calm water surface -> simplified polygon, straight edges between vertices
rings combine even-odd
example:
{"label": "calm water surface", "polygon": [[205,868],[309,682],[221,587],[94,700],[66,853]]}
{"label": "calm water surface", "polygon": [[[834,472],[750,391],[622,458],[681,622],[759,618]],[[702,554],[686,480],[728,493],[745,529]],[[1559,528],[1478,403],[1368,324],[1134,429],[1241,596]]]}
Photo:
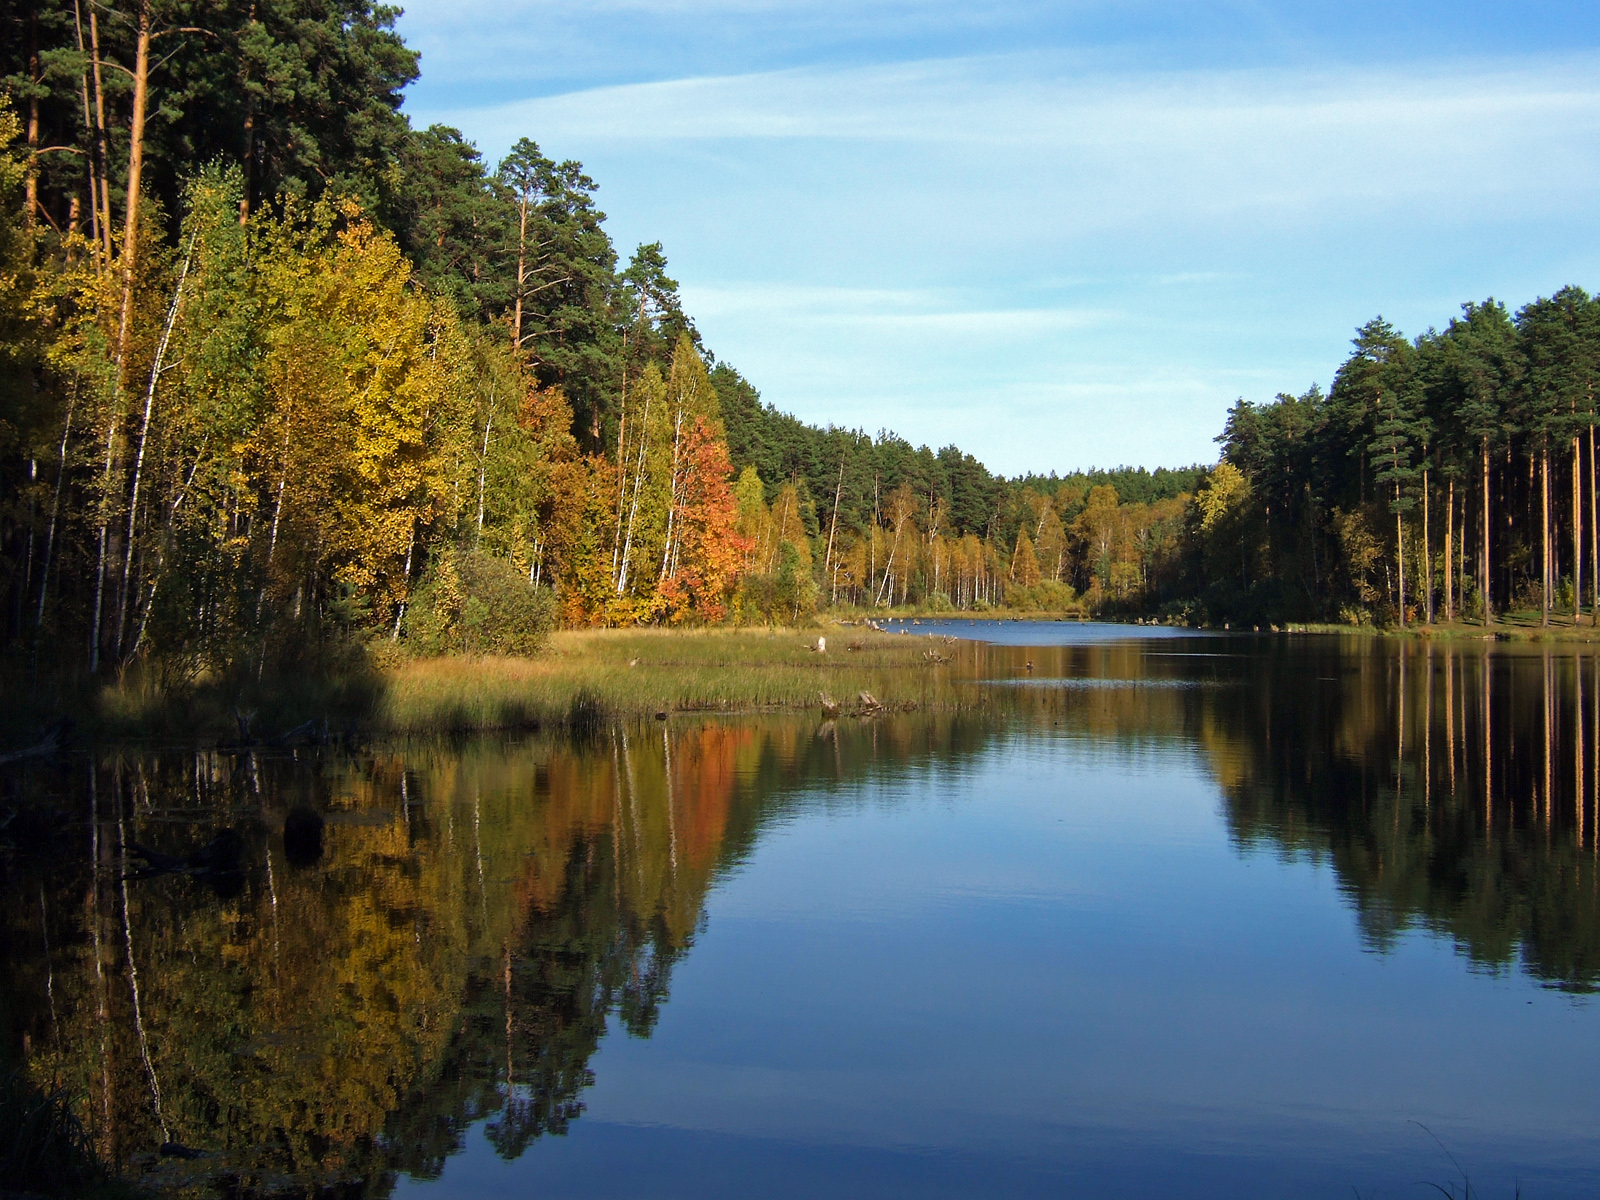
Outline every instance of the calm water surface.
{"label": "calm water surface", "polygon": [[[677,717],[608,729],[592,740],[540,737],[376,748],[359,754],[138,753],[114,748],[4,775],[0,811],[44,804],[63,815],[59,832],[12,832],[0,887],[5,1049],[38,1079],[67,1086],[104,1152],[173,1189],[433,1198],[518,1196],[1426,1196],[1425,1181],[1462,1186],[1443,1142],[1482,1196],[1592,1196],[1600,1186],[1600,838],[1600,659],[1563,649],[1261,636],[1174,636],[1168,629],[960,623],[911,627],[947,640],[929,686],[950,707],[874,719]],[[240,834],[239,870],[127,880],[135,844],[187,854],[227,827]],[[302,805],[328,815],[320,847],[284,843],[285,814]],[[193,1161],[155,1155],[163,1140],[207,1152]]]}

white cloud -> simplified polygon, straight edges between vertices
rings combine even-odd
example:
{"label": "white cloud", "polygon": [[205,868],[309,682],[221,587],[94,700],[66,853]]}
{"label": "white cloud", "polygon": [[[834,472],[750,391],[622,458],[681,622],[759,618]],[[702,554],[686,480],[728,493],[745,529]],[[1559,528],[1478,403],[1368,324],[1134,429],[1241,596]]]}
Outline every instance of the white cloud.
{"label": "white cloud", "polygon": [[815,68],[598,88],[510,104],[412,114],[458,124],[492,156],[524,133],[589,165],[619,246],[661,238],[707,343],[746,373],[770,401],[807,419],[898,430],[916,442],[958,443],[1006,472],[1119,461],[1184,462],[1208,456],[1224,410],[1240,393],[1259,399],[1329,379],[1354,326],[1380,311],[1412,332],[1448,319],[1458,301],[1493,293],[1516,303],[1600,271],[1592,230],[1600,216],[1600,58],[1592,56],[1311,69],[1124,71],[1091,56],[1042,52],[847,68]]}
{"label": "white cloud", "polygon": [[1126,74],[1097,72],[1085,58],[1040,53],[845,69],[799,70],[608,87],[492,107],[427,114],[467,127],[492,153],[530,129],[544,141],[619,154],[644,152],[715,156],[717,143],[747,143],[740,154],[769,159],[800,153],[793,143],[825,143],[843,194],[871,190],[879,199],[921,191],[933,207],[969,211],[975,188],[1017,204],[1017,213],[1029,226],[1060,224],[1065,213],[1079,230],[1189,227],[1243,214],[1303,220],[1310,213],[1396,210],[1457,200],[1461,206],[1568,207],[1600,169],[1600,61],[1587,57],[1555,62],[1475,63],[1387,68]]}
{"label": "white cloud", "polygon": [[908,290],[758,285],[694,286],[683,291],[686,309],[701,320],[780,318],[791,325],[819,332],[842,330],[942,339],[955,335],[1016,339],[1089,328],[1122,319],[1125,315],[1109,309],[972,307],[962,305],[960,296],[933,289]]}

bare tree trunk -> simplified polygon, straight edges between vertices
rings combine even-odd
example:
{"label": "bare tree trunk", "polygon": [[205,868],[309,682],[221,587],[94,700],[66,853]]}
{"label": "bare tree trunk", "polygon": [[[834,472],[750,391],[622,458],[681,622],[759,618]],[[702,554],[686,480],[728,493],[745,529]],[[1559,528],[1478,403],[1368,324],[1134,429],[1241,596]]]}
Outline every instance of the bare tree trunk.
{"label": "bare tree trunk", "polygon": [[612,576],[614,582],[618,579],[620,570],[620,558],[626,502],[626,461],[624,436],[626,427],[626,332],[623,336],[623,375],[619,411],[619,421],[617,451],[617,477],[618,497],[617,516],[613,542],[613,553]]}
{"label": "bare tree trunk", "polygon": [[132,564],[135,540],[135,529],[146,447],[154,400],[166,353],[181,304],[183,289],[191,262],[196,234],[191,236],[189,246],[152,365],[137,442],[131,478],[124,560],[118,609],[116,640],[117,653],[120,658],[129,595],[132,588]]}
{"label": "bare tree trunk", "polygon": [[1454,585],[1452,556],[1454,537],[1455,495],[1454,478],[1447,480],[1447,506],[1443,569],[1444,579],[1445,619],[1447,623],[1454,620]]}
{"label": "bare tree trunk", "polygon": [[[403,569],[403,581],[409,586],[414,551],[416,539],[416,523],[413,519],[408,540],[408,546]],[[404,615],[407,605],[406,599],[402,599],[397,605],[396,616],[391,636],[391,641],[397,641],[402,625]]]}
{"label": "bare tree trunk", "polygon": [[270,573],[275,555],[275,548],[279,530],[288,470],[287,449],[289,434],[286,426],[279,484],[275,491],[273,518],[270,528],[268,553],[264,564],[262,585],[259,591],[255,615],[255,624],[259,627],[264,606],[265,592],[271,586]]}
{"label": "bare tree trunk", "polygon": [[165,548],[170,542],[177,514],[199,469],[206,445],[202,442],[200,451],[190,470],[187,478],[183,480],[169,509],[161,547],[158,551],[150,585],[140,613],[138,630],[128,653],[129,658],[136,656],[145,636],[164,567]]}
{"label": "bare tree trunk", "polygon": [[[98,145],[91,107],[88,69],[84,68],[80,75],[81,95],[85,135],[90,147],[86,156],[90,197],[91,229],[96,265],[101,264],[101,244],[98,157],[94,149]],[[74,0],[75,31],[80,58],[87,60],[82,20],[78,0]]]}
{"label": "bare tree trunk", "polygon": [[65,418],[58,459],[58,472],[53,494],[44,552],[35,622],[33,655],[37,655],[38,640],[46,608],[46,599],[56,533],[60,499],[64,481],[66,459],[77,392],[75,387],[70,396]]}
{"label": "bare tree trunk", "polygon": [[629,562],[631,555],[633,531],[638,509],[639,499],[644,473],[644,463],[648,441],[648,420],[652,397],[647,393],[645,409],[641,420],[640,440],[630,508],[627,521],[615,594],[622,596],[626,590]]}
{"label": "bare tree trunk", "polygon": [[109,273],[113,254],[112,214],[109,185],[109,155],[105,106],[105,94],[102,79],[102,67],[96,10],[91,2],[89,13],[92,56],[92,75],[94,87],[96,134],[95,154],[97,159],[100,182],[99,204],[101,208],[100,229],[103,240],[103,268]]}
{"label": "bare tree trunk", "polygon": [[119,409],[115,397],[107,421],[105,456],[101,484],[100,508],[97,535],[97,558],[95,591],[92,620],[89,670],[92,675],[99,669],[101,632],[103,620],[106,571],[109,548],[111,483]]}
{"label": "bare tree trunk", "polygon": [[683,414],[681,395],[674,421],[674,434],[671,465],[669,476],[669,491],[665,542],[658,582],[665,581],[672,572],[674,537],[678,529],[677,519],[679,502],[680,484],[681,427]]}
{"label": "bare tree trunk", "polygon": [[[1593,625],[1600,626],[1600,496],[1597,492],[1597,475],[1595,429],[1592,419],[1588,428],[1589,472],[1589,497],[1591,552],[1591,616]],[[1597,812],[1597,828],[1600,828],[1600,812]],[[1597,700],[1597,712],[1600,712],[1600,700]]]}
{"label": "bare tree trunk", "polygon": [[40,121],[38,96],[34,90],[41,81],[42,75],[37,45],[37,9],[30,9],[28,70],[30,91],[26,129],[27,155],[25,174],[24,225],[30,229],[34,227],[39,210],[38,187],[38,166]]}
{"label": "bare tree trunk", "polygon": [[126,379],[138,246],[138,230],[149,72],[149,54],[151,39],[151,0],[139,0],[132,119],[131,119],[124,239],[122,248],[123,284],[117,343],[117,379],[119,388]]}
{"label": "bare tree trunk", "polygon": [[826,574],[831,568],[838,509],[842,492],[842,481],[845,464],[845,460],[842,454],[841,459],[835,499],[830,522],[830,530],[824,569]]}
{"label": "bare tree trunk", "polygon": [[[624,330],[622,342],[622,371],[619,418],[617,461],[618,485],[618,504],[617,519],[613,548],[613,579],[617,586],[617,594],[621,594],[625,585],[622,581],[624,572],[621,559],[624,524],[624,510],[627,498],[625,448],[627,361],[627,332]],[[637,321],[643,322],[645,309],[645,299],[641,294]],[[647,425],[641,431],[647,433]]]}
{"label": "bare tree trunk", "polygon": [[1541,525],[1541,585],[1541,626],[1548,626],[1550,609],[1552,580],[1550,510],[1549,461],[1548,442],[1541,446],[1540,465]]}
{"label": "bare tree trunk", "polygon": [[485,507],[486,466],[493,412],[493,390],[491,390],[490,410],[487,416],[481,454],[478,487],[477,519],[476,524],[478,537],[480,541],[484,523]]}
{"label": "bare tree trunk", "polygon": [[894,537],[891,547],[891,551],[886,564],[883,586],[876,600],[875,607],[881,607],[886,593],[888,594],[892,604],[892,594],[889,590],[890,583],[893,578],[892,570],[905,519],[903,516],[896,524]]}
{"label": "bare tree trunk", "polygon": [[1481,442],[1481,469],[1482,473],[1481,494],[1482,501],[1481,538],[1481,591],[1483,614],[1483,621],[1486,627],[1492,620],[1490,549],[1490,524],[1491,516],[1489,446],[1487,436]]}
{"label": "bare tree trunk", "polygon": [[[1404,577],[1403,570],[1403,513],[1396,509],[1397,535],[1396,583],[1397,605],[1400,626],[1403,630],[1405,623]],[[1396,490],[1396,501],[1400,500],[1398,484]]]}
{"label": "bare tree trunk", "polygon": [[1429,472],[1424,466],[1422,491],[1423,507],[1423,552],[1425,603],[1425,623],[1431,625],[1434,621],[1434,599],[1433,568],[1431,552],[1429,494]]}
{"label": "bare tree trunk", "polygon": [[519,238],[516,283],[513,316],[513,351],[520,351],[522,344],[522,324],[523,302],[526,274],[526,229],[530,195],[525,189],[520,195],[519,210]]}
{"label": "bare tree trunk", "polygon": [[1572,569],[1573,575],[1573,627],[1579,624],[1582,593],[1582,576],[1581,565],[1583,556],[1581,482],[1581,444],[1576,434],[1571,440],[1571,490],[1573,557]]}

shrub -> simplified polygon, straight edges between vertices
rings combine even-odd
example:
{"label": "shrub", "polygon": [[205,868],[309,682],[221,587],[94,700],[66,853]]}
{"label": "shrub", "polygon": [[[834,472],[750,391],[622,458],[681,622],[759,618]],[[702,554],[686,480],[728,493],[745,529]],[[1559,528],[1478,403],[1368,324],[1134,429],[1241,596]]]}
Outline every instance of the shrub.
{"label": "shrub", "polygon": [[443,553],[429,568],[410,599],[404,622],[408,648],[416,655],[469,654],[528,655],[539,651],[554,623],[556,605],[550,589],[534,587],[514,563],[473,549]]}
{"label": "shrub", "polygon": [[1061,612],[1080,608],[1073,590],[1069,585],[1058,581],[1045,580],[1029,586],[1008,583],[1005,593],[1007,607],[1021,611]]}

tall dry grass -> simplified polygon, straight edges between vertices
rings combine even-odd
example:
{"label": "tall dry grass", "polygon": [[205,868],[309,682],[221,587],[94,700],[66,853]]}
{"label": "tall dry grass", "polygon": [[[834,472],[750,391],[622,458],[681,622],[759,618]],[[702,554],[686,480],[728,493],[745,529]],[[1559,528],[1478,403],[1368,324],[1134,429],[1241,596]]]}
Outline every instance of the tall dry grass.
{"label": "tall dry grass", "polygon": [[403,662],[388,668],[374,724],[385,733],[416,734],[585,722],[597,714],[618,716],[690,711],[740,711],[817,708],[827,693],[848,709],[859,706],[858,694],[866,691],[888,708],[952,703],[945,651],[926,640],[852,629],[825,629],[826,653],[814,650],[817,634],[772,630],[713,630],[628,630],[563,631],[552,636],[548,651],[537,658],[449,658]]}

